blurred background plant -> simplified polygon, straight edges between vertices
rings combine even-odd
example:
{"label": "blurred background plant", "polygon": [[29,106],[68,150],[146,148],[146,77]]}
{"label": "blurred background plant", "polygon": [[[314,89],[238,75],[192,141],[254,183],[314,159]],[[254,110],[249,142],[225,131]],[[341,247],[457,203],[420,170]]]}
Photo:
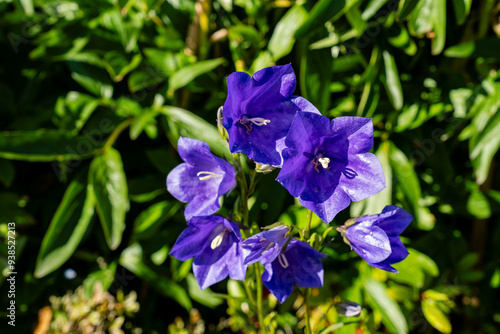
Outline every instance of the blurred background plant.
{"label": "blurred background plant", "polygon": [[[325,261],[325,288],[312,290],[311,324],[316,332],[357,333],[391,332],[496,333],[500,324],[499,288],[500,284],[499,229],[500,180],[496,168],[500,143],[499,2],[490,0],[341,0],[299,1],[81,0],[1,0],[0,5],[0,98],[0,218],[2,282],[0,294],[1,305],[7,305],[7,222],[16,222],[16,328],[0,323],[12,333],[25,333],[36,328],[38,311],[69,290],[101,284],[104,292],[137,291],[141,310],[131,322],[146,333],[182,332],[201,325],[208,332],[223,331],[256,332],[256,315],[238,282],[226,281],[202,292],[190,272],[191,262],[182,263],[167,254],[185,225],[180,204],[165,191],[165,176],[180,160],[174,148],[180,135],[205,140],[216,155],[228,154],[227,145],[220,137],[215,124],[216,111],[226,98],[225,77],[235,70],[252,73],[269,65],[291,63],[299,79],[296,94],[307,98],[329,117],[355,115],[373,118],[376,137],[374,151],[385,169],[387,188],[378,195],[352,206],[337,216],[336,225],[356,215],[379,213],[386,204],[398,204],[416,217],[404,234],[411,255],[396,267],[401,273],[391,274],[369,267],[338,240],[331,240],[322,251],[330,255]],[[306,211],[298,207],[276,181],[276,171],[265,175],[251,201],[250,219],[264,226],[279,220],[306,226]],[[266,324],[275,331],[291,333],[293,328],[303,329],[304,312],[298,295],[281,305],[270,295],[266,297]],[[360,318],[346,318],[338,314],[334,304],[347,299],[364,306]],[[236,205],[233,195],[224,200],[226,209]],[[157,305],[172,305],[169,313]],[[316,220],[319,229],[327,229]]]}
{"label": "blurred background plant", "polygon": [[79,286],[73,293],[69,292],[62,297],[51,296],[50,299],[51,306],[42,308],[39,313],[39,322],[34,332],[36,334],[44,333],[55,334],[78,333],[86,334],[99,333],[124,334],[123,326],[127,329],[127,333],[142,334],[141,328],[133,328],[130,322],[125,322],[125,316],[131,316],[139,311],[139,305],[136,300],[137,294],[133,291],[125,297],[122,291],[118,291],[116,299],[109,292],[105,291],[98,281],[90,292],[90,296],[87,295],[83,286]]}

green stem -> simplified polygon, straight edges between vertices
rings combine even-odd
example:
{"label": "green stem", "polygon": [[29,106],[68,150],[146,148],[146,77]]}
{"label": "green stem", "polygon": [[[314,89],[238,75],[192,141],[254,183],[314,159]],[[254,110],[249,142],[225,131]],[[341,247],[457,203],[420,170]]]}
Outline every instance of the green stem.
{"label": "green stem", "polygon": [[112,146],[119,136],[124,129],[125,129],[133,122],[134,118],[128,118],[117,126],[108,138],[102,148],[95,151],[94,150],[94,154],[103,154]]}
{"label": "green stem", "polygon": [[264,318],[262,310],[262,284],[260,268],[258,263],[255,263],[254,266],[256,275],[257,291],[257,304],[256,306],[258,314],[258,318],[260,326],[261,333],[266,334],[267,332],[264,323]]}
{"label": "green stem", "polygon": [[309,307],[308,298],[310,290],[311,289],[307,288],[306,287],[304,296],[305,312],[305,321],[306,331],[305,329],[306,334],[312,334],[310,322],[309,311]]}
{"label": "green stem", "polygon": [[[306,334],[312,334],[310,322],[308,297],[309,297],[310,290],[309,288],[305,288],[304,298],[305,310],[305,323],[306,331],[305,329]],[[311,226],[312,218],[312,211],[308,209],[307,217],[308,221],[306,229],[304,234],[306,242],[309,242]]]}
{"label": "green stem", "polygon": [[[240,176],[240,180],[241,198],[243,215],[242,220],[243,225],[249,227],[249,216],[248,201],[251,189],[248,186],[245,174],[243,167],[243,164],[240,159],[239,165],[241,173]],[[260,269],[259,264],[255,263],[254,268],[256,284],[257,293],[255,306],[257,311],[259,324],[260,324],[260,333],[266,334],[267,332],[264,325],[264,320],[262,304],[262,286],[261,273]],[[249,299],[252,299],[251,292],[246,283],[245,286]],[[255,176],[255,172],[252,176],[251,187],[252,187],[254,182]],[[241,159],[245,159],[242,154]]]}

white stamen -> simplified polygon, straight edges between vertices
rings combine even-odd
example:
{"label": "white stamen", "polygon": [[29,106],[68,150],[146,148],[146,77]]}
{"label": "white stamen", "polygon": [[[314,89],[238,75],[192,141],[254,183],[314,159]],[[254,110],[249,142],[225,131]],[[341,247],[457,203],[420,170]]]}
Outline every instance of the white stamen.
{"label": "white stamen", "polygon": [[223,238],[223,237],[225,233],[223,232],[219,234],[212,240],[211,245],[211,249],[213,249],[213,250],[221,245]]}
{"label": "white stamen", "polygon": [[212,172],[206,171],[201,171],[197,173],[197,175],[201,181],[207,180],[218,177],[222,177],[223,175]]}
{"label": "white stamen", "polygon": [[329,167],[330,159],[327,157],[322,157],[318,159],[319,162],[325,170],[326,169]]}
{"label": "white stamen", "polygon": [[259,117],[254,117],[256,118],[248,118],[247,120],[251,122],[256,125],[260,126],[269,124],[271,122],[270,120]]}
{"label": "white stamen", "polygon": [[265,249],[260,253],[263,254],[266,252],[270,250],[269,249],[273,247],[276,244],[273,242],[269,242]]}
{"label": "white stamen", "polygon": [[289,264],[284,254],[282,253],[280,253],[278,257],[278,260],[280,264],[283,268],[287,268],[289,265]]}

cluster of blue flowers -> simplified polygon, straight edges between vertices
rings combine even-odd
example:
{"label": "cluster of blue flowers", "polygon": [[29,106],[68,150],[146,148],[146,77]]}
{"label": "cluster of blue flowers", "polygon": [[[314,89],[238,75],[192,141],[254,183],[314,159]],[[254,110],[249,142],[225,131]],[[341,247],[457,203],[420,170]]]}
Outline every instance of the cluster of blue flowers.
{"label": "cluster of blue flowers", "polygon": [[[229,148],[232,153],[243,153],[258,164],[281,169],[277,181],[306,208],[314,212],[326,223],[330,223],[336,215],[353,201],[361,201],[381,191],[385,186],[383,170],[376,156],[368,152],[373,146],[373,127],[371,119],[360,117],[338,117],[331,121],[304,98],[292,95],[297,84],[291,64],[266,68],[255,73],[253,77],[241,72],[232,73],[227,79],[228,95],[222,110],[222,123],[228,134]],[[306,242],[293,238],[288,226],[277,226],[243,240],[238,224],[215,214],[220,208],[219,197],[231,191],[236,184],[234,167],[228,162],[213,155],[208,145],[200,140],[180,137],[177,150],[184,162],[171,171],[167,178],[167,187],[172,196],[187,204],[185,212],[188,227],[181,233],[170,254],[180,260],[193,259],[193,272],[202,290],[228,277],[244,281],[248,265],[259,261],[264,267],[262,282],[281,303],[292,294],[294,284],[306,288],[323,286],[323,269],[321,258],[327,256],[317,251]],[[351,219],[344,225],[337,228],[351,248],[370,265],[388,271],[397,272],[391,265],[405,259],[408,253],[398,236],[410,223],[412,216],[397,206],[387,206],[380,214]]]}

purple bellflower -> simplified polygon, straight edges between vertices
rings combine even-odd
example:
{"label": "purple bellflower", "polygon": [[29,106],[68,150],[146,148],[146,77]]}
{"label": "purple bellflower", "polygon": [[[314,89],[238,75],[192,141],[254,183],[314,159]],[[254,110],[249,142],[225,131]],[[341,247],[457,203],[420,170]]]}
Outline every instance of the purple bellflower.
{"label": "purple bellflower", "polygon": [[193,273],[201,289],[204,289],[222,280],[228,276],[232,279],[237,280],[245,280],[247,266],[243,262],[243,254],[241,246],[241,235],[238,225],[219,216],[207,216],[205,217],[194,217],[188,222],[188,226],[179,236],[170,253],[174,257],[182,261],[185,261],[194,257],[193,266]]}
{"label": "purple bellflower", "polygon": [[330,122],[327,117],[310,113],[297,113],[285,141],[286,148],[282,152],[284,161],[283,166],[277,178],[278,182],[286,188],[292,196],[298,197],[301,204],[314,212],[324,221],[328,223],[334,218],[336,214],[347,207],[351,201],[360,201],[373,195],[385,188],[385,181],[382,167],[376,156],[368,152],[373,144],[373,127],[371,119],[360,117],[338,117]]}
{"label": "purple bellflower", "polygon": [[409,254],[405,247],[400,240],[399,236],[402,232],[410,223],[413,218],[410,214],[400,207],[389,205],[383,209],[382,214],[369,215],[349,220],[346,224],[338,228],[345,240],[357,254],[367,262],[371,266],[391,272],[398,272],[392,265],[405,259]]}
{"label": "purple bellflower", "polygon": [[211,154],[209,146],[205,142],[195,139],[180,137],[178,141],[178,152],[184,162],[173,169],[167,176],[167,189],[178,200],[185,203],[189,202],[185,210],[185,218],[189,221],[192,217],[199,216],[208,216],[220,210],[219,197],[231,190],[236,184],[235,175],[235,171],[232,165],[226,161]]}
{"label": "purple bellflower", "polygon": [[223,107],[223,126],[227,130],[229,139],[229,148],[232,153],[240,152],[245,154],[251,159],[258,163],[280,167],[282,163],[281,151],[284,144],[284,139],[297,112],[302,111],[320,114],[314,106],[304,98],[292,95],[296,85],[296,79],[292,67],[288,65],[265,68],[257,72],[251,77],[245,72],[235,72],[227,77],[228,95]]}
{"label": "purple bellflower", "polygon": [[[327,256],[315,250],[306,242],[295,239],[287,240],[289,239],[286,235],[288,231],[287,227],[281,226],[257,234],[245,240],[242,246],[246,250],[245,263],[249,264],[259,261],[264,265],[265,271],[262,276],[262,281],[269,291],[282,303],[292,294],[294,284],[301,287],[308,288],[319,287],[323,286],[323,269],[321,258]],[[284,251],[283,246],[288,243]]]}

